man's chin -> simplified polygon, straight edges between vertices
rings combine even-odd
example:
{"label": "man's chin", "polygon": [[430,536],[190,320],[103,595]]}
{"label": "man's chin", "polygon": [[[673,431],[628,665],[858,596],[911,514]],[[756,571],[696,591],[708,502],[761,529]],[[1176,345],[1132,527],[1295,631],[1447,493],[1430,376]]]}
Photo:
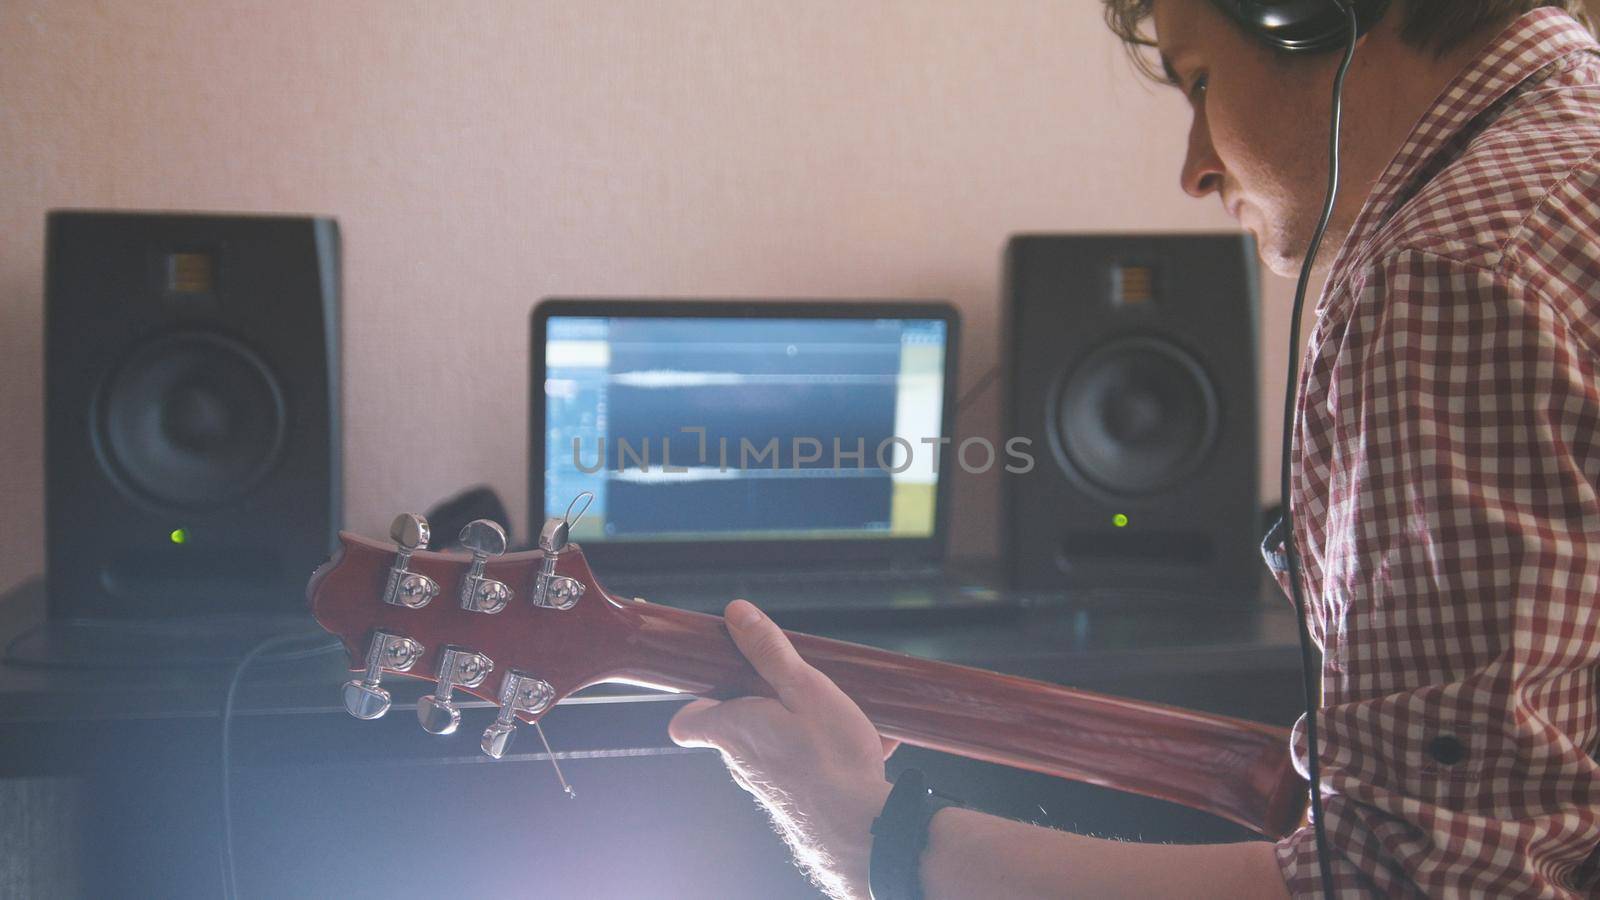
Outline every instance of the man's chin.
{"label": "man's chin", "polygon": [[1303,261],[1303,257],[1297,258],[1286,256],[1280,253],[1270,253],[1263,247],[1258,254],[1263,265],[1270,271],[1277,275],[1287,278],[1298,279]]}
{"label": "man's chin", "polygon": [[1256,241],[1258,257],[1263,266],[1275,274],[1287,278],[1298,279],[1304,259],[1304,249],[1297,253],[1290,252],[1284,247],[1283,242],[1274,235],[1264,239],[1256,228],[1248,225],[1244,229],[1249,232]]}
{"label": "man's chin", "polygon": [[[1264,233],[1259,227],[1260,223],[1251,221],[1242,226],[1256,239],[1259,260],[1263,266],[1275,274],[1289,279],[1298,279],[1309,250],[1309,242],[1314,223],[1306,225],[1305,229],[1274,227]],[[1331,223],[1323,238],[1314,263],[1314,279],[1310,289],[1315,292],[1317,273],[1325,276],[1339,253],[1348,233],[1348,228],[1336,221]]]}

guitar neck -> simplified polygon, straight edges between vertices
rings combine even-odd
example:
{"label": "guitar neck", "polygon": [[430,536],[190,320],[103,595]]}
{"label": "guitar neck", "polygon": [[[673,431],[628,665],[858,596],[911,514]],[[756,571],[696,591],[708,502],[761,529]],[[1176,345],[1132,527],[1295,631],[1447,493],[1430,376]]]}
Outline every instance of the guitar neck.
{"label": "guitar neck", "polygon": [[[1308,788],[1290,764],[1288,731],[1253,722],[1129,700],[813,636],[789,634],[801,656],[836,682],[863,710],[884,736],[918,746],[1167,800],[1218,815],[1276,839],[1298,825]],[[654,685],[703,696],[724,697],[771,693],[733,645],[721,618],[646,603],[621,601],[638,626],[628,643],[626,662],[610,678]]]}

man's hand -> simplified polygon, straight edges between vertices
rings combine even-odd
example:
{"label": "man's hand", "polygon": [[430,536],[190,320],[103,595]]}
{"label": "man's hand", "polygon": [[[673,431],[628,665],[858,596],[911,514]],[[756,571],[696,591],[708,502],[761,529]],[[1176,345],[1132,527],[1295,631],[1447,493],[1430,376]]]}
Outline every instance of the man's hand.
{"label": "man's hand", "polygon": [[779,628],[748,601],[736,600],[724,611],[728,627],[737,646],[775,693],[777,698],[749,697],[720,701],[701,699],[685,705],[673,718],[668,729],[673,741],[684,747],[710,747],[719,750],[735,781],[765,806],[778,830],[789,844],[799,862],[820,888],[839,900],[863,900],[868,897],[867,870],[871,844],[870,826],[889,792],[882,761],[894,744],[881,739],[861,709],[823,674],[802,659]]}

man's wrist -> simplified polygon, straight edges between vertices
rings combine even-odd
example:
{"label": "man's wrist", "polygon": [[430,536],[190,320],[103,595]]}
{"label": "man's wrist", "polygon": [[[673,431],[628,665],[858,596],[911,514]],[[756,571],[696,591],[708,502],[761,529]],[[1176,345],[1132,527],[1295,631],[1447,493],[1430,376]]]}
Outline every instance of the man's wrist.
{"label": "man's wrist", "polygon": [[[848,860],[841,860],[845,871],[856,873],[855,877],[860,877],[865,885],[870,863],[870,857],[873,838],[870,827],[881,811],[892,788],[892,784],[885,779],[874,783],[857,795],[861,802],[852,814],[851,819],[853,826],[845,841],[844,852],[848,854]],[[838,855],[838,848],[830,848]]]}

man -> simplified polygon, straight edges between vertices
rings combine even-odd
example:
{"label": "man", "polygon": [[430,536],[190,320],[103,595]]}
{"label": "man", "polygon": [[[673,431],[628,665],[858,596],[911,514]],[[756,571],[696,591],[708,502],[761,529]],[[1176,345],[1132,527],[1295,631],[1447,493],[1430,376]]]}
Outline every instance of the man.
{"label": "man", "polygon": [[[1346,83],[1342,190],[1328,233],[1322,289],[1298,400],[1294,480],[1295,529],[1314,634],[1324,652],[1320,741],[1324,806],[1334,892],[1341,896],[1581,897],[1600,893],[1600,713],[1600,109],[1600,46],[1568,13],[1532,0],[1397,0],[1363,37]],[[1330,89],[1338,54],[1286,57],[1257,41],[1208,0],[1107,0],[1108,22],[1135,44],[1148,21],[1167,74],[1194,110],[1181,185],[1196,198],[1214,194],[1257,239],[1265,264],[1292,275],[1304,259],[1324,194]],[[747,602],[728,606],[729,631],[778,698],[690,702],[671,723],[679,744],[720,748],[736,780],[762,802],[818,885],[837,897],[866,898],[872,822],[888,794],[875,730],[846,696],[796,655],[776,627]],[[918,872],[925,897],[1321,896],[1311,828],[1279,842],[1185,847],[1104,842],[952,808],[934,814]],[[1297,726],[1294,751],[1303,772],[1306,746]]]}

